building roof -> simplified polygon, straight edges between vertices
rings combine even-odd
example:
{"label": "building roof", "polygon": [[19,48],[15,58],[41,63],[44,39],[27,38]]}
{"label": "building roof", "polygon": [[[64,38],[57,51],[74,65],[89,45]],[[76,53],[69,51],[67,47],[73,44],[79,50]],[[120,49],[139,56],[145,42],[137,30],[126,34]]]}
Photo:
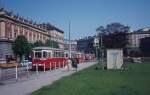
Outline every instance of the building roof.
{"label": "building roof", "polygon": [[41,46],[39,47],[35,47],[31,49],[34,50],[64,50],[62,49],[54,48],[48,47],[42,46],[44,47]]}
{"label": "building roof", "polygon": [[43,24],[38,24],[44,27],[48,30],[57,30],[59,32],[63,33],[65,32],[61,30],[53,25],[49,23],[41,23]]}
{"label": "building roof", "polygon": [[143,28],[133,32],[129,32],[128,34],[150,34],[150,27],[145,27],[147,28]]}
{"label": "building roof", "polygon": [[0,17],[6,17],[12,20],[18,21],[24,24],[31,26],[35,28],[37,28],[45,32],[47,32],[47,30],[57,30],[59,32],[63,33],[65,32],[61,30],[53,25],[49,23],[44,24],[46,23],[39,24],[38,25],[35,21],[26,19],[22,17],[17,14],[15,14],[12,12],[10,12],[4,9],[5,8],[0,8]]}

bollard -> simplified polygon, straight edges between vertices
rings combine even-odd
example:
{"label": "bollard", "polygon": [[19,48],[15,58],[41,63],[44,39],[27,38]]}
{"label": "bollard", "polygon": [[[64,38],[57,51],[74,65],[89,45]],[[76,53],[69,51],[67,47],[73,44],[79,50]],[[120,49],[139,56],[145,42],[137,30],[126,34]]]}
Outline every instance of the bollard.
{"label": "bollard", "polygon": [[44,73],[45,71],[45,61],[44,63]]}
{"label": "bollard", "polygon": [[57,69],[56,62],[55,63],[55,71]]}
{"label": "bollard", "polygon": [[36,64],[36,74],[38,77],[38,64]]}
{"label": "bollard", "polygon": [[2,69],[0,67],[0,82],[2,79]]}
{"label": "bollard", "polygon": [[18,69],[16,64],[16,77],[15,75],[16,81],[18,81]]}
{"label": "bollard", "polygon": [[64,60],[63,63],[63,67],[61,68],[64,68]]}
{"label": "bollard", "polygon": [[61,62],[59,62],[59,70],[61,67]]}
{"label": "bollard", "polygon": [[51,61],[49,64],[50,70],[51,72]]}
{"label": "bollard", "polygon": [[27,78],[29,78],[29,64],[28,63],[26,68],[27,70]]}

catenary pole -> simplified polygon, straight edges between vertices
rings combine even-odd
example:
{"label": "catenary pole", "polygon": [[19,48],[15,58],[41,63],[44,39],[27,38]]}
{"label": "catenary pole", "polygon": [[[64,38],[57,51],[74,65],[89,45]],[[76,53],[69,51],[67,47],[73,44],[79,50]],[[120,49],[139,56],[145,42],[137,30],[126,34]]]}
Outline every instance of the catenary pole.
{"label": "catenary pole", "polygon": [[71,22],[69,20],[69,58],[71,58],[71,39],[70,26]]}

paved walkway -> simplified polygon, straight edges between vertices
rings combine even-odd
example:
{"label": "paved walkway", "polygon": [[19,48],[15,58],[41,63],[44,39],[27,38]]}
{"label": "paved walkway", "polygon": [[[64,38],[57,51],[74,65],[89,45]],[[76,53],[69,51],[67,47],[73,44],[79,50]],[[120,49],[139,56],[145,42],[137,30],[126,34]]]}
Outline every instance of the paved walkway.
{"label": "paved walkway", "polygon": [[[37,76],[34,78],[29,79],[25,81],[17,81],[19,82],[4,85],[0,85],[0,95],[28,95],[32,92],[41,88],[41,87],[46,85],[51,84],[55,81],[61,79],[62,77],[70,75],[76,72],[76,71],[73,70],[67,71],[67,69],[57,69],[55,70],[51,71],[53,72],[47,71],[44,73],[38,75],[40,76]],[[85,62],[87,63],[79,64],[78,67],[78,71],[79,71],[86,68],[91,66],[92,65],[96,64],[96,62]]]}

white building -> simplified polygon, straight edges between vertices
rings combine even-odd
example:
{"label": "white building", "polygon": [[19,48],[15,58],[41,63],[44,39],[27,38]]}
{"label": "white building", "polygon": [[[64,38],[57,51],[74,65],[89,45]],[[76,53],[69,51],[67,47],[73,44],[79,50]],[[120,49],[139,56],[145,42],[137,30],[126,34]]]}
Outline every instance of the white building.
{"label": "white building", "polygon": [[140,39],[148,37],[150,37],[150,28],[148,29],[147,27],[146,29],[144,28],[142,29],[141,29],[135,32],[132,32],[128,33],[128,39],[129,43],[128,46],[130,48],[139,48],[140,44]]}
{"label": "white building", "polygon": [[137,31],[128,33],[127,36],[128,34],[127,38],[128,36],[128,42],[129,42],[127,46],[128,52],[129,53],[131,51],[139,51],[140,44],[140,40],[143,38],[150,37],[150,28],[145,28],[141,29]]}

